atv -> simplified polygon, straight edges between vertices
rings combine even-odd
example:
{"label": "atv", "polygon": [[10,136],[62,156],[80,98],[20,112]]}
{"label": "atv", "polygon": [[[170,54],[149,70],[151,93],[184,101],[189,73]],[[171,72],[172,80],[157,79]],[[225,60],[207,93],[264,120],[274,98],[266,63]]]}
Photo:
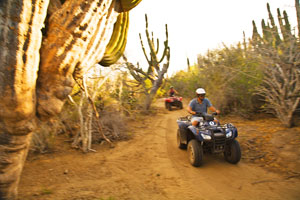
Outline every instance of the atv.
{"label": "atv", "polygon": [[238,136],[238,132],[236,127],[232,123],[227,123],[222,125],[216,121],[214,117],[217,113],[208,114],[196,113],[201,119],[197,127],[192,125],[191,120],[191,116],[180,117],[177,121],[179,127],[177,131],[177,144],[178,148],[183,149],[187,149],[190,163],[196,167],[200,166],[203,162],[203,154],[208,153],[214,154],[217,153],[223,153],[226,161],[233,164],[237,164],[241,158],[241,151],[239,143],[236,139]]}
{"label": "atv", "polygon": [[169,110],[170,111],[172,110],[172,106],[174,106],[180,109],[184,108],[183,107],[182,101],[182,97],[171,96],[166,98],[165,99],[165,108]]}

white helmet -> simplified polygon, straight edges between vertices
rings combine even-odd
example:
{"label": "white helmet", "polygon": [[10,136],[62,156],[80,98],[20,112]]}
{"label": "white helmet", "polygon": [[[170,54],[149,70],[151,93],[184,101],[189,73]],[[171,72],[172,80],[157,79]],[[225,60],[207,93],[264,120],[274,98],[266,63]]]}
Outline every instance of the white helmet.
{"label": "white helmet", "polygon": [[199,94],[197,95],[202,94],[206,94],[205,90],[203,88],[199,88],[196,90],[196,94]]}

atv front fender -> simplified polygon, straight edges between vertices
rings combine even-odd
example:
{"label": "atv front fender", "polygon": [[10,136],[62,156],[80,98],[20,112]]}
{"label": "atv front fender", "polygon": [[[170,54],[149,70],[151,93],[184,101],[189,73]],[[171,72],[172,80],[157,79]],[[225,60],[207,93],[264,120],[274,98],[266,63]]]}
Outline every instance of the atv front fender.
{"label": "atv front fender", "polygon": [[199,141],[203,141],[203,139],[201,135],[201,134],[198,133],[197,128],[191,125],[187,127],[189,128],[188,129],[194,134],[195,138]]}

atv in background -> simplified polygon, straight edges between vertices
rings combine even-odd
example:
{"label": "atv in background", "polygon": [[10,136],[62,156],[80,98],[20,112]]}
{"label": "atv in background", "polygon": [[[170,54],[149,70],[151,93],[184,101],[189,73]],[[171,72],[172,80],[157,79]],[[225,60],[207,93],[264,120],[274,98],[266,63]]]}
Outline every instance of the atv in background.
{"label": "atv in background", "polygon": [[180,149],[187,149],[190,163],[194,166],[197,167],[201,165],[203,161],[203,153],[209,153],[213,154],[216,153],[223,153],[226,161],[230,163],[235,164],[239,162],[241,158],[241,151],[240,146],[237,140],[238,132],[236,127],[232,123],[227,123],[222,125],[214,120],[214,116],[218,113],[206,114],[197,113],[197,115],[201,117],[198,127],[192,126],[191,120],[191,116],[180,117],[177,121],[179,127],[177,131],[177,144]]}
{"label": "atv in background", "polygon": [[164,99],[165,101],[165,108],[169,110],[170,111],[172,110],[172,106],[176,107],[180,109],[184,108],[183,107],[182,101],[182,97],[171,96],[169,97],[168,97]]}

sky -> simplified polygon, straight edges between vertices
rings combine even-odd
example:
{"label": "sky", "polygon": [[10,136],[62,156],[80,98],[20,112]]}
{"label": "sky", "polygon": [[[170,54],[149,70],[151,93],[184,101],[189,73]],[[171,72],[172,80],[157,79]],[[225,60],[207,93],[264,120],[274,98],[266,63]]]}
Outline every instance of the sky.
{"label": "sky", "polygon": [[127,55],[128,61],[135,64],[138,62],[145,70],[148,66],[140,44],[139,33],[141,33],[145,48],[149,51],[146,39],[145,30],[145,13],[148,17],[148,25],[149,31],[153,32],[155,39],[159,37],[160,45],[159,57],[163,50],[163,41],[165,41],[165,24],[168,24],[168,29],[170,52],[170,64],[168,74],[171,75],[179,71],[187,68],[187,56],[192,64],[196,63],[198,53],[203,55],[210,49],[214,49],[221,48],[223,43],[229,46],[243,40],[243,30],[248,38],[252,36],[252,20],[254,20],[260,32],[260,25],[262,19],[268,20],[267,2],[269,2],[274,19],[277,19],[277,13],[276,9],[280,8],[281,14],[285,9],[289,17],[289,21],[294,29],[297,25],[295,6],[295,0],[205,0],[142,0],[141,3],[130,11],[130,22],[125,55]]}

